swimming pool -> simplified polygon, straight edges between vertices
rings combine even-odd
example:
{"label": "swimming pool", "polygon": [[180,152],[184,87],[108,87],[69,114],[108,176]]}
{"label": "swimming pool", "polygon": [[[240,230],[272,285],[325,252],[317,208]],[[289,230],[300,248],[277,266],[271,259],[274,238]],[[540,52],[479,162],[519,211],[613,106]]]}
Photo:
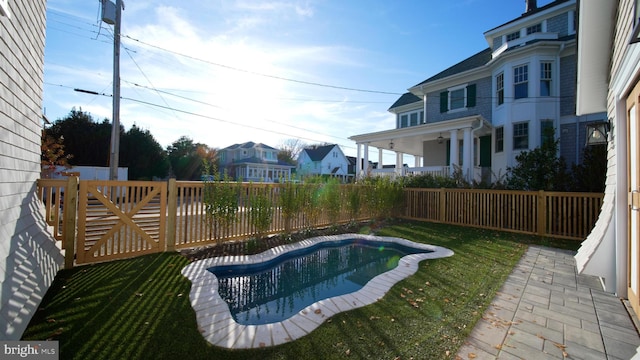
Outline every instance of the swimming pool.
{"label": "swimming pool", "polygon": [[[334,314],[370,304],[381,298],[394,284],[416,272],[420,261],[454,255],[452,251],[441,247],[415,243],[404,239],[355,234],[311,238],[301,242],[278,247],[257,255],[220,257],[196,261],[185,267],[181,273],[192,282],[190,300],[196,314],[198,326],[204,337],[213,345],[229,348],[246,348],[272,346],[292,341],[309,333]],[[256,302],[255,286],[266,286],[249,282],[242,284],[230,294],[225,288],[224,275],[239,271],[254,273],[261,273],[287,261],[302,262],[303,254],[317,254],[312,256],[331,256],[329,250],[349,243],[365,243],[377,253],[381,247],[403,249],[411,254],[402,256],[395,253],[386,258],[373,259],[370,254],[352,254],[352,261],[367,263],[365,273],[356,274],[350,270],[336,270],[332,272],[347,274],[358,286],[349,285],[347,290],[309,304],[291,306],[290,299],[287,305],[289,313],[263,316],[252,316],[246,313],[246,302]],[[373,267],[377,267],[376,272],[392,269],[378,275],[370,273]],[[282,269],[265,276],[282,276]],[[269,290],[257,292],[266,294],[267,302],[271,300]],[[278,312],[282,312],[284,303],[276,304]],[[237,321],[238,310],[246,320]],[[230,298],[231,308],[220,295]],[[209,270],[219,271],[220,279]],[[234,301],[241,305],[235,307]],[[389,260],[394,264],[384,263]]]}

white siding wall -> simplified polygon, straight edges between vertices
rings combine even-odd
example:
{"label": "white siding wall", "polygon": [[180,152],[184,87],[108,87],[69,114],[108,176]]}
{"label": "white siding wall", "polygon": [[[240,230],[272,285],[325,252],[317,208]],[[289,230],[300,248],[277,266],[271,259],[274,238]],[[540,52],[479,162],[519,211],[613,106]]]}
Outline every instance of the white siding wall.
{"label": "white siding wall", "polygon": [[39,176],[42,92],[46,0],[17,0],[8,2],[10,18],[0,15],[0,284],[0,340],[18,340],[52,281],[63,260],[60,251],[47,231],[41,206],[36,197],[36,181]]}

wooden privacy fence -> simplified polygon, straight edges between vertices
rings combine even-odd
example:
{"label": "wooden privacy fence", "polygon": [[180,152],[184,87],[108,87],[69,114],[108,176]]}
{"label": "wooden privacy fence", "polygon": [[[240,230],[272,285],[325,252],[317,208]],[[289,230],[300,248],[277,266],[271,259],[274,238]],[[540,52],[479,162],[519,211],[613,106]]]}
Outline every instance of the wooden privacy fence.
{"label": "wooden privacy fence", "polygon": [[595,193],[548,192],[542,191],[517,191],[466,189],[405,189],[406,200],[404,218],[491,229],[579,240],[585,239],[595,224],[602,206],[603,194]]}
{"label": "wooden privacy fence", "polygon": [[[65,180],[40,179],[38,183],[39,197],[45,205],[45,216],[55,238],[61,241],[65,252],[65,267],[131,257],[149,253],[196,247],[276,233],[288,232],[380,217],[398,216],[404,218],[573,239],[585,239],[595,223],[602,204],[603,194],[446,189],[403,189],[404,200],[396,201],[401,205],[388,209],[389,191],[361,185],[214,183],[171,181],[165,182],[118,181],[78,181],[75,176]],[[294,191],[299,200],[297,205],[286,205]]]}

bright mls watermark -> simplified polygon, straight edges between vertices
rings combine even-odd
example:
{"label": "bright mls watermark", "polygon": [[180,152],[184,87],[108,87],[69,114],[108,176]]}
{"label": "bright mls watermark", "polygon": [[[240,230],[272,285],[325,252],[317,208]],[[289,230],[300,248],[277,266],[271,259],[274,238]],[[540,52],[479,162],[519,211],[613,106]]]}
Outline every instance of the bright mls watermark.
{"label": "bright mls watermark", "polygon": [[59,345],[58,341],[0,341],[0,359],[38,359],[55,360],[59,359]]}

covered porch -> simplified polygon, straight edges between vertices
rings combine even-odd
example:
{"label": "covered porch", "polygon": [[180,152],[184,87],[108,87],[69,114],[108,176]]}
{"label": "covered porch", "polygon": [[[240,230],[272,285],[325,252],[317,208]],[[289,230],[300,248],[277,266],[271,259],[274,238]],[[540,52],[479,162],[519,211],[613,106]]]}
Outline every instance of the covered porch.
{"label": "covered porch", "polygon": [[[483,176],[482,169],[491,167],[491,124],[480,115],[476,115],[457,119],[365,134],[351,136],[349,139],[355,141],[357,146],[356,173],[357,178],[368,176],[399,176],[429,174],[436,176],[451,176],[457,171],[461,172],[462,176],[469,181],[481,181]],[[392,167],[386,166],[383,161],[383,151],[390,151],[395,153],[395,163]],[[373,166],[370,156],[371,147],[377,148],[377,165]],[[404,158],[405,154],[413,156],[414,160],[412,166],[405,166]]]}

